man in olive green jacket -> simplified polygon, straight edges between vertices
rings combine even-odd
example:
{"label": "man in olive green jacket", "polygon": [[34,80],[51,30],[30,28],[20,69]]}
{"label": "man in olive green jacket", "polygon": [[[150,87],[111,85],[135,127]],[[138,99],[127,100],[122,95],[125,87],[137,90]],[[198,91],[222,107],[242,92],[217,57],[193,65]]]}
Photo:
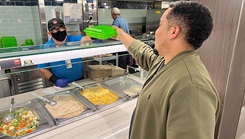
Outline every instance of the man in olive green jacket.
{"label": "man in olive green jacket", "polygon": [[208,72],[199,57],[196,51],[209,36],[213,27],[211,12],[203,5],[197,2],[186,1],[184,2],[176,2],[171,4],[170,8],[165,11],[160,20],[160,23],[155,35],[155,48],[154,50],[149,46],[139,41],[134,39],[119,28],[114,27],[119,35],[115,38],[122,42],[141,67],[149,72],[144,85],[143,84],[142,92],[139,97],[132,119],[130,127],[130,139],[214,139],[215,126],[218,116],[220,103],[218,94],[213,84]]}

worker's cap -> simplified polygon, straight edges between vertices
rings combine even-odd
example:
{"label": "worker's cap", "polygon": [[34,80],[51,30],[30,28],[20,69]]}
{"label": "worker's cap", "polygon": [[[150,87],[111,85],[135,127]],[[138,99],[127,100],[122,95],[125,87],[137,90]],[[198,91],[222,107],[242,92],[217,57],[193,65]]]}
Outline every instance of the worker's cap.
{"label": "worker's cap", "polygon": [[53,30],[56,26],[65,27],[65,25],[63,21],[61,19],[57,18],[53,18],[49,20],[48,23],[48,29],[49,31]]}
{"label": "worker's cap", "polygon": [[111,11],[112,14],[120,15],[120,10],[116,7],[114,7]]}

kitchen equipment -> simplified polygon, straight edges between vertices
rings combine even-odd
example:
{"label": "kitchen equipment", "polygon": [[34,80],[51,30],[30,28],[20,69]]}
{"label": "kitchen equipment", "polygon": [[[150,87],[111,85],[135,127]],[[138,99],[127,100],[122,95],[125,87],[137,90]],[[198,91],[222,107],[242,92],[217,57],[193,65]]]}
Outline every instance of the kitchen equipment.
{"label": "kitchen equipment", "polygon": [[150,34],[154,34],[156,32],[152,32],[155,31],[159,26],[159,20],[164,12],[166,10],[164,9],[147,9],[146,12],[146,30],[147,34],[149,32]]}
{"label": "kitchen equipment", "polygon": [[57,103],[57,102],[53,100],[51,101],[41,96],[34,93],[32,93],[32,95],[37,97],[47,102],[49,102],[47,103],[51,106],[55,106]]}
{"label": "kitchen equipment", "polygon": [[16,116],[12,113],[12,109],[14,104],[14,97],[13,99],[12,97],[11,102],[9,113],[4,114],[3,118],[2,119],[3,122],[7,124],[11,122],[15,117]]}
{"label": "kitchen equipment", "polygon": [[[35,70],[37,67],[37,65],[31,65],[31,61],[30,60],[29,66],[28,64],[27,59],[24,64],[27,64],[28,66],[15,68],[11,68],[9,72],[10,73],[9,75],[11,82],[11,93],[14,95],[23,93],[28,92],[39,89],[44,87],[45,83],[45,82],[42,77],[42,76],[39,71],[40,70]],[[26,46],[26,48],[30,48],[33,46]],[[27,72],[22,72],[25,71]],[[40,49],[39,47],[38,49]]]}
{"label": "kitchen equipment", "polygon": [[85,35],[84,29],[88,27],[94,26],[98,25],[98,0],[80,0],[82,1],[78,1],[78,3],[82,3],[83,11],[83,22],[80,27],[80,29],[82,33],[82,35]]}
{"label": "kitchen equipment", "polygon": [[63,3],[63,7],[64,21],[66,24],[71,23],[81,23],[82,21],[82,15],[83,13],[82,6],[81,4],[71,3]]}

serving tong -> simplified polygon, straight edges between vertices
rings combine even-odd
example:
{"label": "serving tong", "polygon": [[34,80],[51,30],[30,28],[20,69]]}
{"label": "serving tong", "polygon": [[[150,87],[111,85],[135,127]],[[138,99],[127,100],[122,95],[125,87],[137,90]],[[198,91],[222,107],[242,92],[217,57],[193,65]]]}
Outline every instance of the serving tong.
{"label": "serving tong", "polygon": [[32,95],[38,97],[38,98],[44,100],[42,101],[46,101],[50,106],[54,106],[58,103],[57,102],[53,100],[49,100],[41,96],[34,93],[32,93]]}
{"label": "serving tong", "polygon": [[72,82],[71,84],[77,87],[81,90],[85,90],[83,89],[85,88],[75,82]]}

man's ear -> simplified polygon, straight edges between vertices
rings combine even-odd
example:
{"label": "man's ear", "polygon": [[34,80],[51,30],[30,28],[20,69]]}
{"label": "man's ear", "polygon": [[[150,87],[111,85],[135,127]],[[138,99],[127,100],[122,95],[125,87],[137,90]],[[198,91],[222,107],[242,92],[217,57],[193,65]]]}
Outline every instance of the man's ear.
{"label": "man's ear", "polygon": [[48,35],[52,36],[51,32],[49,31],[48,30]]}
{"label": "man's ear", "polygon": [[175,38],[179,35],[180,31],[180,27],[179,26],[175,26],[171,28],[171,38]]}

